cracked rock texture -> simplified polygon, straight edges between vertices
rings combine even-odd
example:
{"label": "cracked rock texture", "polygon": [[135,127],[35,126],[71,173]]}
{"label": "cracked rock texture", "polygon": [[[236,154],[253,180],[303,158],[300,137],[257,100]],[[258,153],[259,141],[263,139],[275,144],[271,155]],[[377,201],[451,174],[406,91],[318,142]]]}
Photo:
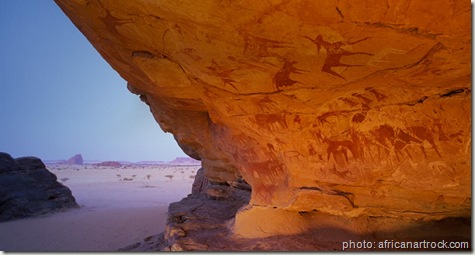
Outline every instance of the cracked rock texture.
{"label": "cracked rock texture", "polygon": [[471,6],[468,1],[450,0],[350,1],[346,0],[240,1],[215,0],[195,1],[156,1],[56,0],[59,6],[106,60],[128,83],[128,88],[150,106],[151,112],[163,130],[172,133],[180,146],[191,157],[201,160],[206,178],[213,183],[226,183],[242,178],[253,188],[248,205],[240,209],[229,227],[234,234],[245,237],[259,238],[308,232],[320,225],[314,217],[298,218],[299,213],[309,212],[346,219],[369,218],[426,221],[448,218],[471,217],[471,67]]}

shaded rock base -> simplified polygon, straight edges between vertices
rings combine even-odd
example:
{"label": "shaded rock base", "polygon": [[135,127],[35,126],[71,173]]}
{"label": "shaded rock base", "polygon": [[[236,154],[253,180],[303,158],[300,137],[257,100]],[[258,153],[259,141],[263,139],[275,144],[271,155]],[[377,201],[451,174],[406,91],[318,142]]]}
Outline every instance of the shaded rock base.
{"label": "shaded rock base", "polygon": [[[243,238],[235,235],[225,226],[227,221],[220,221],[212,216],[218,216],[227,211],[220,212],[218,211],[208,214],[208,218],[198,216],[203,209],[192,206],[197,211],[182,212],[170,215],[166,231],[160,234],[146,238],[143,242],[126,247],[119,251],[339,251],[344,250],[361,251],[365,250],[382,251],[386,250],[399,251],[407,250],[422,251],[428,251],[443,250],[447,251],[466,250],[471,250],[470,219],[450,219],[434,222],[415,224],[413,228],[395,232],[367,233],[363,234],[337,227],[328,226],[293,235],[282,235],[263,238]],[[459,242],[459,245],[466,245],[467,248],[453,249],[438,245],[444,243],[449,244],[449,242]],[[174,207],[200,198],[190,197],[174,204]],[[204,203],[199,207],[208,205],[221,206],[223,201],[209,201],[209,203]],[[432,249],[429,242],[434,242],[437,246]],[[399,248],[406,247],[412,242],[413,248]],[[183,223],[176,219],[187,219]]]}
{"label": "shaded rock base", "polygon": [[[305,219],[314,226],[311,230],[291,235],[278,235],[262,238],[248,238],[236,234],[232,232],[235,222],[235,215],[241,213],[249,207],[249,191],[244,183],[216,184],[205,182],[200,183],[194,182],[194,193],[178,202],[170,204],[167,224],[165,232],[147,238],[143,241],[124,248],[119,251],[305,251],[376,250],[425,250],[429,251],[438,250],[461,250],[446,248],[438,243],[465,242],[466,250],[471,249],[471,220],[467,218],[448,218],[437,221],[416,221],[407,219],[380,217],[358,217],[352,218],[330,215],[317,212],[296,212],[298,216]],[[266,208],[267,214],[262,216],[262,220],[267,220],[279,214],[282,209]],[[413,248],[400,249],[402,241],[405,247],[412,242]],[[431,248],[429,242],[436,242],[437,247]],[[287,223],[281,222],[276,219],[275,225]],[[248,224],[259,225],[256,221]]]}
{"label": "shaded rock base", "polygon": [[[347,244],[346,250],[356,251],[363,250],[391,250],[395,251],[404,250],[422,250],[426,251],[441,250],[453,251],[458,250],[471,250],[470,227],[470,219],[447,219],[435,222],[414,223],[414,227],[394,232],[364,233],[358,233],[358,229],[350,231],[339,226],[326,226],[299,234],[274,236],[265,238],[245,238],[234,235],[226,226],[233,208],[224,206],[229,203],[223,200],[209,200],[205,202],[196,194],[170,205],[170,214],[165,232],[145,239],[144,241],[124,248],[119,251],[342,251]],[[466,242],[469,248],[459,249],[451,249],[440,246],[431,249],[429,242],[434,242],[438,245],[444,242]],[[400,249],[402,241],[407,245],[410,241],[414,246],[417,241],[420,248]],[[373,222],[381,226],[385,224],[383,220]],[[222,208],[222,210],[206,211],[211,208]],[[190,211],[181,211],[186,208],[191,209]],[[344,223],[349,219],[340,219]],[[427,246],[424,249],[424,242]]]}

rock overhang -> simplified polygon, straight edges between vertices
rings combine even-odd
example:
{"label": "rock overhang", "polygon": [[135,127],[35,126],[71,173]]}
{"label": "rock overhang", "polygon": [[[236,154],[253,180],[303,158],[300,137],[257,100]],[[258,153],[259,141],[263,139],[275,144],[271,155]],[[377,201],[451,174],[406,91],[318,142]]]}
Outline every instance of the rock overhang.
{"label": "rock overhang", "polygon": [[329,215],[387,217],[427,220],[449,217],[470,217],[471,213],[471,133],[470,4],[456,0],[383,2],[379,1],[355,3],[348,1],[288,1],[269,3],[250,1],[156,1],[62,1],[56,2],[106,60],[129,83],[128,87],[150,106],[153,115],[163,130],[173,133],[178,143],[188,155],[202,160],[206,177],[215,182],[231,181],[241,176],[252,186],[251,206],[280,209],[282,215],[315,210]]}

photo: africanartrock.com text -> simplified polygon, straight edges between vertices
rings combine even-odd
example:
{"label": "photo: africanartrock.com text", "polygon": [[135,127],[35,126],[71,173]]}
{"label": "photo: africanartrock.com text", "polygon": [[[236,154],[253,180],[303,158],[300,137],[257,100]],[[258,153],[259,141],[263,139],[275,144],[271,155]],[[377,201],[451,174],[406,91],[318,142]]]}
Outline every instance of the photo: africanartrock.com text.
{"label": "photo: africanartrock.com text", "polygon": [[461,249],[465,250],[470,249],[470,243],[467,241],[447,241],[443,240],[437,241],[428,241],[424,240],[420,241],[398,241],[394,240],[374,241],[368,241],[364,240],[360,241],[355,241],[350,240],[342,242],[342,250],[356,250],[360,249],[369,250],[373,249],[374,250],[428,250],[455,249],[453,250]]}

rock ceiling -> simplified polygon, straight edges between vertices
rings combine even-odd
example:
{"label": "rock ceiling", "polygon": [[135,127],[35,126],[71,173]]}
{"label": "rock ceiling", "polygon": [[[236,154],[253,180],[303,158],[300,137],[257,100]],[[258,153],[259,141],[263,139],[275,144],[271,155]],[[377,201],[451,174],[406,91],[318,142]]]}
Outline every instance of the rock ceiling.
{"label": "rock ceiling", "polygon": [[[201,160],[208,179],[214,182],[227,182],[242,176],[252,187],[250,204],[238,212],[234,228],[236,233],[251,236],[266,235],[246,222],[259,222],[263,226],[270,223],[260,216],[263,211],[284,221],[289,213],[311,211],[348,217],[371,216],[425,220],[453,217],[469,217],[471,212],[471,6],[468,1],[450,0],[326,1],[295,0],[291,1],[179,1],[120,1],[56,0],[59,6],[105,59],[128,83],[128,88],[150,106],[151,112],[163,130],[172,133],[181,147],[188,155]],[[298,221],[294,230],[300,231]]]}

